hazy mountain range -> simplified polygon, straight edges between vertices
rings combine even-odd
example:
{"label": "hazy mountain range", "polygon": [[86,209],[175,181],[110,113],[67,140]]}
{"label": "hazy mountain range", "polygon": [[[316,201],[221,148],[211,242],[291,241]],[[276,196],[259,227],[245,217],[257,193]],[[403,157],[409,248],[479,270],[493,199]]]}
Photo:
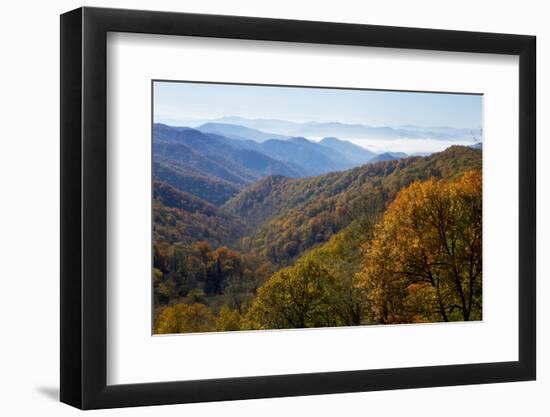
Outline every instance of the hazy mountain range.
{"label": "hazy mountain range", "polygon": [[[156,180],[162,181],[184,192],[188,192],[216,205],[222,204],[247,186],[267,176],[276,175],[292,178],[305,178],[345,170],[366,164],[401,159],[410,156],[427,156],[429,152],[409,154],[403,152],[387,151],[377,153],[338,137],[330,136],[314,141],[303,136],[287,135],[298,132],[313,135],[323,132],[367,135],[376,133],[390,138],[405,134],[425,135],[426,131],[414,126],[404,126],[400,129],[388,128],[374,128],[362,125],[348,125],[340,123],[298,123],[272,119],[246,119],[238,117],[225,117],[222,122],[208,122],[194,127],[176,127],[158,123],[153,126],[154,175]],[[430,128],[431,135],[448,138],[467,134],[466,129],[440,128]],[[473,147],[480,148],[482,143],[473,143]],[[233,124],[239,122],[247,125]]]}
{"label": "hazy mountain range", "polygon": [[205,133],[210,133],[219,134],[233,139],[246,140],[252,140],[260,142],[270,139],[288,139],[291,137],[273,133],[269,133],[240,125],[225,123],[217,123],[211,122],[200,125],[197,129]]}
{"label": "hazy mountain range", "polygon": [[235,195],[242,188],[266,176],[277,175],[293,178],[300,178],[314,176],[336,171],[341,171],[365,164],[371,161],[399,159],[408,155],[401,153],[387,153],[379,155],[350,142],[331,137],[315,142],[302,137],[283,138],[280,134],[267,140],[268,133],[253,129],[234,125],[208,123],[195,129],[187,127],[174,127],[156,123],[153,128],[154,175],[156,179],[167,183],[182,191],[189,192],[215,204],[219,204]]}
{"label": "hazy mountain range", "polygon": [[[415,139],[415,138],[445,140],[449,141],[466,140],[480,136],[479,129],[459,128],[442,126],[426,127],[405,125],[399,126],[370,126],[362,124],[349,124],[337,122],[309,122],[301,123],[276,119],[251,119],[235,116],[229,116],[211,120],[201,125],[201,123],[193,125],[200,130],[204,129],[212,129],[212,124],[237,125],[243,128],[254,129],[263,132],[277,132],[278,139],[282,136],[293,137],[297,136],[312,137],[323,137],[332,136],[340,138],[371,139],[384,139],[388,140],[404,138]],[[276,138],[272,136],[265,139]]]}

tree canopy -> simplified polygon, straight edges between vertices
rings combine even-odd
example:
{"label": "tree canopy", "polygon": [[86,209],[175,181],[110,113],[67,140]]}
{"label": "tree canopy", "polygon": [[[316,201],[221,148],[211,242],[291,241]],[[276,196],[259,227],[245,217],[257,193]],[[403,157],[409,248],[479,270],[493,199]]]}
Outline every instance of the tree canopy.
{"label": "tree canopy", "polygon": [[375,229],[373,240],[365,245],[365,262],[358,284],[367,290],[371,302],[373,322],[392,323],[434,321],[481,320],[482,269],[482,180],[480,171],[472,171],[455,180],[447,181],[433,179],[423,182],[416,182],[400,192]]}
{"label": "tree canopy", "polygon": [[264,329],[305,328],[310,327],[323,327],[344,325],[343,287],[329,271],[310,257],[306,257],[292,266],[276,273],[260,288],[248,315],[250,327]]}

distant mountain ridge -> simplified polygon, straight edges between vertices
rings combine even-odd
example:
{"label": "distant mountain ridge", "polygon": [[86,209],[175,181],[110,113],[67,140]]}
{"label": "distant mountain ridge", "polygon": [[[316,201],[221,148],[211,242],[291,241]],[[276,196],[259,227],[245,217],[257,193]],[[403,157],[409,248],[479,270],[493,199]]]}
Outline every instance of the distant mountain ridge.
{"label": "distant mountain ridge", "polygon": [[269,139],[288,139],[288,136],[272,133],[265,132],[255,129],[233,124],[219,123],[210,122],[200,125],[196,129],[204,133],[211,133],[221,135],[231,139],[244,140],[253,140],[258,142],[262,142]]}
{"label": "distant mountain ridge", "polygon": [[343,155],[349,160],[355,163],[360,164],[364,164],[369,162],[378,155],[377,154],[359,146],[347,141],[341,140],[337,138],[333,137],[324,137],[319,143],[324,146],[336,151]]}
{"label": "distant mountain ridge", "polygon": [[[272,135],[261,131],[228,124],[212,124],[202,125],[203,131],[187,127],[174,127],[157,123],[153,127],[154,176],[158,179],[184,191],[217,205],[222,204],[235,195],[238,190],[266,176],[279,175],[291,178],[297,178],[320,175],[329,172],[342,171],[368,162],[375,154],[354,144],[335,138],[327,138],[322,144],[300,137],[260,140]],[[233,134],[232,138],[219,133]],[[257,140],[243,136],[249,135]]]}
{"label": "distant mountain ridge", "polygon": [[[259,130],[226,123],[206,123],[196,128],[203,133],[214,133],[228,138],[240,140],[246,142],[232,145],[257,150],[265,153],[274,158],[291,163],[298,169],[302,168],[303,176],[314,175],[330,171],[346,169],[366,163],[376,156],[375,153],[346,141],[332,137],[326,138],[319,142],[311,141],[304,137],[299,136],[293,137],[268,133]],[[312,165],[322,165],[322,168],[316,167]],[[258,145],[251,142],[262,142]],[[293,148],[289,143],[297,146]],[[314,155],[306,155],[311,152]],[[331,148],[329,152],[326,148]]]}
{"label": "distant mountain ridge", "polygon": [[288,162],[295,166],[299,166],[305,172],[306,176],[314,176],[329,172],[345,170],[355,165],[347,160],[343,155],[334,152],[322,146],[303,138],[292,138],[286,141],[276,140],[270,140],[261,144],[262,151],[275,158]]}
{"label": "distant mountain ridge", "polygon": [[473,131],[478,129],[464,128],[458,128],[443,126],[426,127],[418,126],[370,126],[362,124],[349,124],[337,122],[305,122],[301,123],[275,119],[251,119],[235,116],[227,116],[212,120],[216,123],[232,124],[262,131],[270,131],[277,132],[282,135],[292,136],[321,137],[329,136],[360,139],[384,139],[417,138],[446,140],[451,141],[461,139],[471,139]]}
{"label": "distant mountain ridge", "polygon": [[370,162],[370,163],[374,163],[382,161],[387,161],[398,160],[404,158],[408,156],[406,153],[400,152],[385,152],[383,153],[378,155],[373,158]]}
{"label": "distant mountain ridge", "polygon": [[[255,150],[236,146],[235,142],[240,142],[218,135],[206,134],[194,129],[181,127],[176,128],[161,124],[154,124],[153,129],[153,148],[154,162],[161,165],[166,170],[153,172],[162,180],[166,180],[167,173],[166,168],[171,166],[187,173],[191,172],[197,176],[207,177],[216,181],[228,183],[239,189],[267,175],[282,175],[290,177],[299,177],[303,174],[284,162],[274,159],[263,153]],[[181,191],[192,192],[188,189],[182,188]],[[175,185],[173,179],[171,183]],[[174,176],[173,172],[169,173]]]}

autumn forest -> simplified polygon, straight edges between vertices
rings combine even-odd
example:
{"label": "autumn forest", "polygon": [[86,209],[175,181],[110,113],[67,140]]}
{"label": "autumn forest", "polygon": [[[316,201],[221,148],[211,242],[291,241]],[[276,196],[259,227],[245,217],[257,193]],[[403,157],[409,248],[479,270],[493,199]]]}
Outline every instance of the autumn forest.
{"label": "autumn forest", "polygon": [[[346,140],[342,125],[295,125],[244,125],[228,119],[192,127],[154,123],[153,128],[153,266],[154,334],[440,322],[482,320],[482,143],[461,144],[447,136],[441,150],[430,152],[375,151]],[[424,138],[430,133],[409,130],[408,138],[415,133]],[[313,128],[328,132],[321,141]],[[470,135],[449,129],[445,134]],[[359,136],[359,127],[354,126],[354,137]],[[386,129],[385,134],[406,135],[402,132],[393,133]]]}

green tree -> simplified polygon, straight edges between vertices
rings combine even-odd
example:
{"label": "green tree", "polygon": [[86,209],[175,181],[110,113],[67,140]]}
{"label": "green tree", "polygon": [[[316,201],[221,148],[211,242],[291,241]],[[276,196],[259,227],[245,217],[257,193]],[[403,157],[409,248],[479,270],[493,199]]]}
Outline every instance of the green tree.
{"label": "green tree", "polygon": [[278,271],[258,290],[258,294],[247,315],[247,326],[252,328],[267,329],[322,327],[344,325],[341,312],[344,307],[342,303],[342,286],[329,271],[314,260],[306,256],[297,262],[294,266]]}

